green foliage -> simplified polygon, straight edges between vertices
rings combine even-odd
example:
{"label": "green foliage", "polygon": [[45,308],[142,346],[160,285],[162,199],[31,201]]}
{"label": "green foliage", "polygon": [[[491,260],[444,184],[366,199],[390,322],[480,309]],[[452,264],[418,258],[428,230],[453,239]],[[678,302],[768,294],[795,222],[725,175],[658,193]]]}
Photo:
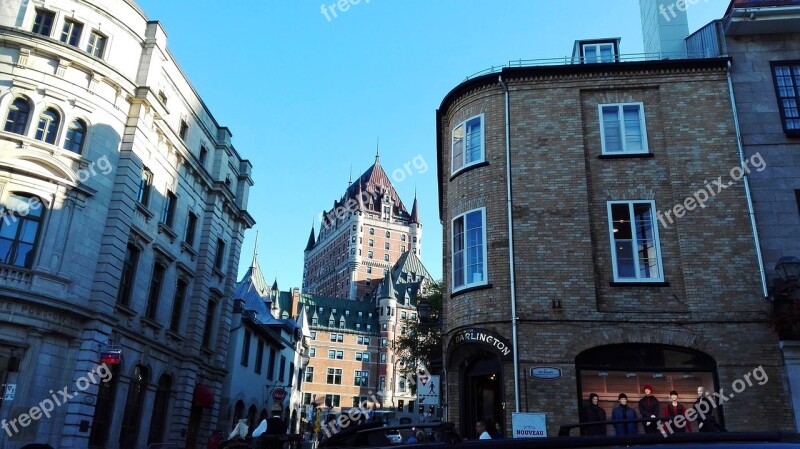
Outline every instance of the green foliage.
{"label": "green foliage", "polygon": [[[418,304],[425,300],[431,305],[431,317],[428,323],[421,323],[408,317],[401,322],[401,326],[405,326],[407,330],[406,334],[397,338],[395,350],[397,355],[403,363],[398,364],[399,371],[407,378],[416,379],[415,372],[419,362],[423,363],[430,370],[432,362],[441,363],[443,351],[440,321],[442,309],[443,281],[439,280],[430,285],[427,293],[422,300],[418,300]],[[416,393],[415,382],[410,382],[412,394]]]}

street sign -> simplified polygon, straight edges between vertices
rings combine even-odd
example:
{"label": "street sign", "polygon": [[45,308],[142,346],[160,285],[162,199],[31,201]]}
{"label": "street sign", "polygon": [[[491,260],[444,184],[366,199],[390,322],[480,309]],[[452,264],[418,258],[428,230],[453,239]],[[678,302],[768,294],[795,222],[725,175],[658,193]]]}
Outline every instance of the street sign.
{"label": "street sign", "polygon": [[547,437],[546,421],[544,413],[512,413],[512,432],[513,438],[540,438]]}
{"label": "street sign", "polygon": [[423,385],[421,381],[417,389],[417,399],[419,404],[428,406],[432,405],[436,406],[440,406],[440,376],[431,374]]}
{"label": "street sign", "polygon": [[557,379],[562,377],[562,369],[555,367],[534,367],[530,369],[531,377],[536,379],[549,380]]}
{"label": "street sign", "polygon": [[272,397],[274,401],[279,403],[283,401],[286,397],[287,393],[285,389],[279,387],[274,390],[272,394]]}
{"label": "street sign", "polygon": [[12,401],[14,398],[16,390],[16,384],[5,384],[2,391],[3,391],[3,401]]}

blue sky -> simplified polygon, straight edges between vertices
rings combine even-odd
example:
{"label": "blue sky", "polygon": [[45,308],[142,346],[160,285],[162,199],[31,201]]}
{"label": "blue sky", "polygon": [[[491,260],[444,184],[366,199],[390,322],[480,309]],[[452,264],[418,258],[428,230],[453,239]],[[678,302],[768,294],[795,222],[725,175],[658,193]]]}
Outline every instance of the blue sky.
{"label": "blue sky", "polygon": [[[320,214],[344,193],[351,169],[356,178],[374,162],[376,140],[380,139],[381,162],[409,210],[417,190],[423,228],[423,261],[436,279],[442,276],[442,230],[438,214],[436,166],[435,112],[443,97],[468,75],[513,60],[569,56],[575,39],[621,37],[621,54],[643,52],[638,0],[459,0],[363,0],[334,16],[328,7],[323,15],[320,0],[247,0],[222,3],[209,0],[138,0],[150,20],[160,20],[168,34],[168,47],[219,123],[231,129],[236,150],[254,164],[254,181],[248,208],[258,224],[247,233],[240,264],[240,277],[251,259],[256,229],[259,233],[259,262],[270,282],[276,275],[282,291],[302,284],[303,252],[313,220],[318,231]],[[690,32],[725,13],[728,0],[690,0],[689,22]]]}

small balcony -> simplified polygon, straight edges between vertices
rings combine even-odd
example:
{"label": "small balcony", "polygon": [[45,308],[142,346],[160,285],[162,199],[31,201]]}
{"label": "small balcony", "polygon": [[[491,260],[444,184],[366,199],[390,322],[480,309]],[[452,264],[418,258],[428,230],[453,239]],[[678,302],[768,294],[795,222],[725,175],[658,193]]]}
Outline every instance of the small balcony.
{"label": "small balcony", "polygon": [[740,35],[794,33],[800,30],[800,0],[734,0],[725,15],[725,24],[726,34],[730,36]]}

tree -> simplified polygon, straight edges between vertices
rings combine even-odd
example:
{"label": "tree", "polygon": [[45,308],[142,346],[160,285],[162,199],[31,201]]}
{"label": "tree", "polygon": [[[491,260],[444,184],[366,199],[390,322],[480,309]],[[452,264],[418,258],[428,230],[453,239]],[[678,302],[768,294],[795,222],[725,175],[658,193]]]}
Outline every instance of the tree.
{"label": "tree", "polygon": [[[420,361],[429,369],[434,364],[441,363],[443,351],[440,320],[442,309],[443,281],[433,281],[429,286],[425,295],[417,300],[417,305],[424,301],[430,303],[431,315],[428,322],[421,322],[417,319],[406,318],[401,325],[406,327],[406,334],[396,339],[396,354],[402,362],[399,370],[402,375],[408,379],[416,379],[416,371]],[[410,382],[412,394],[416,394],[416,382]]]}

